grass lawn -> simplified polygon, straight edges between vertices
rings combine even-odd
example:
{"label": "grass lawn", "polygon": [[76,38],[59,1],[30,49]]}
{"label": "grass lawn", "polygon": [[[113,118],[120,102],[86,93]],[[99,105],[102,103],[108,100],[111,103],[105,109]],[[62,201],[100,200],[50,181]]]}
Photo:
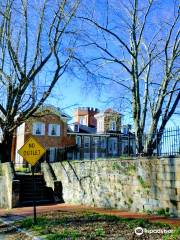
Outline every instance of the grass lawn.
{"label": "grass lawn", "polygon": [[[33,232],[35,235],[40,236],[47,240],[58,240],[62,239],[83,240],[99,239],[116,240],[149,239],[156,240],[154,239],[174,240],[179,239],[180,233],[180,228],[174,228],[169,225],[158,223],[150,223],[149,221],[141,219],[130,219],[117,217],[115,216],[103,215],[95,213],[81,212],[67,212],[57,211],[38,215],[38,221],[37,225],[33,225],[33,218],[27,218],[23,220],[16,223],[18,227],[26,229]],[[153,233],[145,233],[140,237],[135,234],[133,230],[137,227],[140,227],[151,230],[156,229],[164,229],[168,230],[173,229],[173,234]]]}

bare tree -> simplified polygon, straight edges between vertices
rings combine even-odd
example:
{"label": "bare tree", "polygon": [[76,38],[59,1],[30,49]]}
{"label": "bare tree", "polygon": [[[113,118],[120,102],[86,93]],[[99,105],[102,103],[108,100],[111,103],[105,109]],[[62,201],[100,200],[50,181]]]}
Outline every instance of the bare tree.
{"label": "bare tree", "polygon": [[77,24],[73,21],[79,4],[79,0],[44,0],[40,1],[32,0],[6,0],[0,2],[0,90],[0,126],[2,133],[2,137],[0,145],[1,162],[11,161],[11,151],[13,135],[14,130],[27,119],[35,113],[42,105],[48,97],[56,83],[66,71],[72,59],[73,51],[76,41],[76,30]]}
{"label": "bare tree", "polygon": [[[163,19],[161,26],[157,22],[157,18],[161,18],[162,9],[158,8],[157,1],[151,0],[137,1],[139,0],[120,1],[106,0],[100,11],[104,13],[100,15],[99,9],[93,10],[89,17],[83,16],[79,17],[84,20],[84,24],[88,32],[84,33],[83,38],[83,43],[79,47],[87,47],[93,51],[84,61],[77,59],[81,65],[85,68],[89,76],[95,76],[103,81],[107,80],[120,86],[124,93],[121,92],[121,97],[130,99],[131,103],[137,149],[138,153],[145,152],[151,156],[157,144],[161,139],[163,131],[167,123],[177,108],[180,98],[180,90],[179,67],[178,62],[180,59],[180,45],[179,38],[180,32],[178,28],[179,24],[179,9],[174,3],[174,8],[170,8],[165,14],[172,13],[170,18],[167,15],[167,20]],[[147,149],[144,149],[142,137],[145,132],[148,132],[148,136]],[[153,20],[154,11],[156,15]],[[157,131],[159,132],[157,140]]]}

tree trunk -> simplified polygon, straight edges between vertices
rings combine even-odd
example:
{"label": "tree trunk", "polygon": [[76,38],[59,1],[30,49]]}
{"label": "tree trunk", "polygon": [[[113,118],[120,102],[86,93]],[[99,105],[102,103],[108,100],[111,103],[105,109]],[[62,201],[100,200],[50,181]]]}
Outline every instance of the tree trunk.
{"label": "tree trunk", "polygon": [[0,144],[0,160],[2,163],[7,162],[11,162],[11,153],[12,145],[13,135],[8,133],[5,133],[3,137],[2,142]]}
{"label": "tree trunk", "polygon": [[157,156],[159,153],[159,144],[160,144],[164,131],[165,127],[166,126],[162,127],[159,129],[161,130],[151,135],[147,142],[147,150],[146,152],[148,156],[152,156],[155,149],[156,151]]}
{"label": "tree trunk", "polygon": [[152,156],[154,151],[155,150],[157,146],[156,141],[156,137],[158,136],[155,137],[151,136],[149,140],[148,138],[147,146],[147,150],[146,148],[145,155],[148,156]]}
{"label": "tree trunk", "polygon": [[137,154],[139,155],[143,153],[143,137],[141,132],[140,129],[137,129],[137,131],[135,131],[136,143]]}

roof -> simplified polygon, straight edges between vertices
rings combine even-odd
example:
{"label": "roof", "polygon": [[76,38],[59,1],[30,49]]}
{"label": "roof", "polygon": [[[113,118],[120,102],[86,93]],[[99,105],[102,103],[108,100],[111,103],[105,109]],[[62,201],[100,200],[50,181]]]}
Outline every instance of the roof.
{"label": "roof", "polygon": [[68,121],[72,119],[69,115],[64,112],[58,107],[56,107],[52,105],[45,105],[39,109],[38,112],[48,110],[55,114],[56,115],[67,121]]}
{"label": "roof", "polygon": [[110,113],[115,112],[110,108],[109,108],[105,110],[104,113]]}
{"label": "roof", "polygon": [[95,118],[105,116],[103,115],[110,114],[115,114],[122,115],[122,114],[116,111],[111,108],[107,108],[106,110],[99,113],[95,114]]}
{"label": "roof", "polygon": [[[76,122],[72,124],[70,128],[69,126],[68,132],[81,133],[96,133],[96,129],[95,127],[91,127],[84,125],[81,124],[77,122]],[[75,126],[78,126],[78,130],[75,130]]]}
{"label": "roof", "polygon": [[120,115],[122,114],[116,111],[111,108],[109,108],[105,110],[104,113],[115,113]]}
{"label": "roof", "polygon": [[82,133],[96,133],[96,128],[85,126],[87,125],[81,125],[80,123],[79,128],[79,132]]}

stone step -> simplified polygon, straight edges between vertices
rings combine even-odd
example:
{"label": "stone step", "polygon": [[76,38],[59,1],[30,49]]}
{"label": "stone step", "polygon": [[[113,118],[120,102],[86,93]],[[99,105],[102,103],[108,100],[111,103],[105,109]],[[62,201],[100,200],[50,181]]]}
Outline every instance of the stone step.
{"label": "stone step", "polygon": [[22,174],[24,175],[17,175],[17,178],[20,182],[20,205],[23,206],[29,206],[33,205],[33,200],[34,198],[38,205],[39,204],[52,203],[54,202],[53,193],[49,192],[46,186],[43,175],[35,175],[35,191],[34,188],[34,184],[33,180],[32,175]]}

